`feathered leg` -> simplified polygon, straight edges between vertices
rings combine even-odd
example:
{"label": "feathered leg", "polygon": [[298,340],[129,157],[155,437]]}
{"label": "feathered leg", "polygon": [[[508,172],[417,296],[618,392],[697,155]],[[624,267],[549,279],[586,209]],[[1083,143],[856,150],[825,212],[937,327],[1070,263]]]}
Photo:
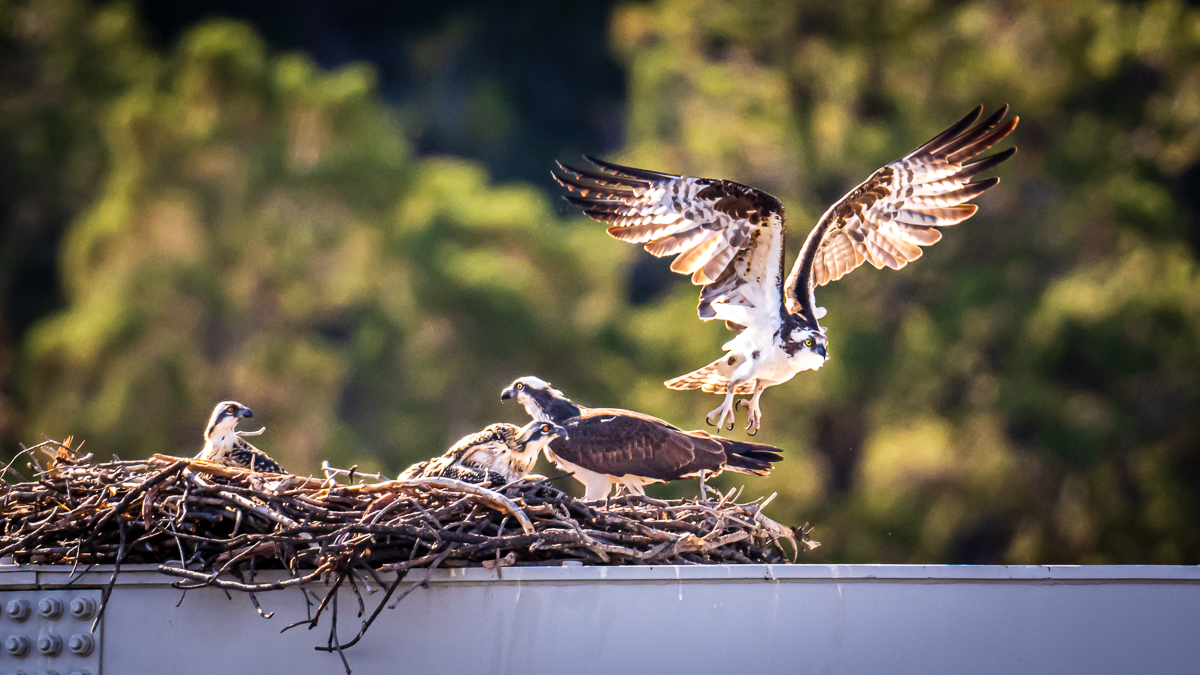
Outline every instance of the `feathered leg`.
{"label": "feathered leg", "polygon": [[711,419],[716,415],[718,420],[715,426],[719,429],[723,429],[726,418],[730,421],[727,430],[732,430],[736,422],[734,399],[735,393],[738,387],[750,379],[756,369],[756,362],[752,360],[743,360],[739,363],[735,363],[735,369],[728,379],[726,386],[726,393],[724,401],[720,406],[706,415],[706,422],[712,425]]}
{"label": "feathered leg", "polygon": [[[727,416],[729,420],[729,425],[727,430],[732,430],[735,423],[734,400],[734,386],[731,384],[728,389],[724,400],[722,404],[706,415],[706,423],[716,427],[720,430],[725,430],[724,426]],[[717,415],[717,421],[714,425],[710,420]]]}
{"label": "feathered leg", "polygon": [[586,489],[584,499],[584,501],[592,502],[606,499],[611,491],[611,481],[605,477],[601,476],[589,476],[586,480],[577,476],[577,479],[584,483]]}
{"label": "feathered leg", "polygon": [[748,412],[748,424],[746,428],[750,433],[748,435],[753,436],[757,435],[761,425],[761,416],[760,399],[767,386],[760,381],[756,380],[754,394],[750,400],[743,399],[739,403],[746,405]]}

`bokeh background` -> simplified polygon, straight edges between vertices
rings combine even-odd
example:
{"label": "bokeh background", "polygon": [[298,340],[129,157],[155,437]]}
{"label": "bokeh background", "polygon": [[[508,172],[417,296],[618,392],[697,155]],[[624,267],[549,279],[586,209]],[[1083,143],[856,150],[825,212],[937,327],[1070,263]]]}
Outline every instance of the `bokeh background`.
{"label": "bokeh background", "polygon": [[[785,449],[786,459],[767,480],[725,475],[717,483],[777,497],[768,512],[780,521],[816,525],[814,561],[1013,563],[1200,563],[1200,6],[1183,2],[873,0],[861,2],[660,0],[644,3],[363,2],[344,0],[100,3],[81,0],[0,0],[0,440],[8,457],[22,444],[72,434],[100,457],[196,453],[213,403],[231,397],[251,406],[268,431],[255,442],[298,473],[314,472],[323,460],[393,473],[493,421],[524,422],[523,410],[499,402],[499,390],[516,376],[537,373],[583,404],[629,407],[696,429],[717,398],[695,392],[669,392],[660,382],[712,360],[728,333],[695,318],[696,289],[638,248],[617,242],[561,201],[547,173],[553,162],[587,152],[647,168],[732,179],[768,189],[787,205],[794,250],[825,207],[879,166],[913,148],[978,104],[1009,104],[1023,118],[999,186],[978,200],[980,212],[903,271],[863,269],[822,290],[833,359],[765,395],[763,440]],[[695,482],[650,490],[659,495],[694,495]]]}

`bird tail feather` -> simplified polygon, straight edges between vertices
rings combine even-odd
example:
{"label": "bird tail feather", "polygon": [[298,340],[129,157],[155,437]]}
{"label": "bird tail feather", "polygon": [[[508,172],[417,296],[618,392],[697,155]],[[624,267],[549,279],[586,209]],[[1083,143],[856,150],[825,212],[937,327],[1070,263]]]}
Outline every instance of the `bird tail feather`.
{"label": "bird tail feather", "polygon": [[765,444],[737,441],[716,437],[725,451],[727,458],[725,469],[734,472],[759,476],[768,475],[773,468],[772,463],[783,459],[778,448]]}
{"label": "bird tail feather", "polygon": [[[687,390],[700,389],[707,393],[726,394],[729,383],[729,376],[734,368],[728,363],[730,357],[724,356],[711,363],[690,373],[669,380],[664,383],[667,388],[674,390]],[[752,394],[754,390],[754,384],[751,380],[735,387],[734,394]]]}

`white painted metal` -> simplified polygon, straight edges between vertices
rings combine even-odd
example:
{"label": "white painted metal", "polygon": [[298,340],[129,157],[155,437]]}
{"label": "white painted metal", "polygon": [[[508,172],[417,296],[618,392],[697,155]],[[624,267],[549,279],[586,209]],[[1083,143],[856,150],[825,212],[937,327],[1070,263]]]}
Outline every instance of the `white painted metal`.
{"label": "white painted metal", "polygon": [[[738,673],[1103,674],[1200,673],[1200,568],[1157,566],[1047,566],[749,565],[662,567],[548,567],[435,571],[427,588],[416,590],[393,610],[385,609],[363,642],[346,653],[356,673],[652,673]],[[104,620],[102,673],[208,674],[213,673],[343,673],[338,656],[312,650],[327,638],[328,617],[317,630],[294,629],[279,635],[280,628],[305,616],[305,604],[297,588],[258,595],[265,611],[275,611],[273,620],[259,618],[244,595],[212,589],[189,592],[179,608],[180,593],[159,573],[137,568],[123,570]],[[6,602],[16,589],[59,589],[70,579],[67,568],[0,568],[0,600]],[[355,598],[348,591],[340,596],[340,634],[348,640],[358,627]],[[104,571],[85,574],[72,587],[101,587],[110,576]],[[418,570],[409,579],[419,582],[426,574]],[[381,594],[367,597],[368,611]]]}

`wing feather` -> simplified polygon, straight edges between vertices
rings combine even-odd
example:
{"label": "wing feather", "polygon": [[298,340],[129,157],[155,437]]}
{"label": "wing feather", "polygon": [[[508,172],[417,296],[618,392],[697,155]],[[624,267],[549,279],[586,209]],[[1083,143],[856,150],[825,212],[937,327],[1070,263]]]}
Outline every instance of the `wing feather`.
{"label": "wing feather", "polygon": [[570,192],[565,198],[593,218],[609,225],[608,234],[622,241],[643,244],[646,251],[658,257],[676,256],[670,268],[677,273],[690,275],[693,283],[702,287],[698,313],[703,320],[719,319],[744,327],[777,315],[782,304],[784,213],[782,205],[771,195],[737,183],[655,172],[613,164],[585,156],[599,171],[573,168],[559,163],[554,179]]}
{"label": "wing feather", "polygon": [[970,204],[946,207],[934,207],[919,209],[915,208],[899,209],[893,218],[897,221],[914,225],[933,226],[947,226],[959,223],[975,214],[978,206]]}
{"label": "wing feather", "polygon": [[586,409],[582,415],[564,422],[570,437],[557,439],[549,446],[553,453],[568,462],[601,474],[618,477],[630,475],[668,481],[695,475],[699,471],[720,471],[725,465],[725,455],[721,445],[705,432],[686,432],[657,418],[629,411],[613,409]]}
{"label": "wing feather", "polygon": [[921,256],[923,247],[939,242],[942,233],[935,228],[953,226],[973,216],[979,207],[966,203],[1000,182],[996,177],[969,183],[971,178],[1013,156],[1015,147],[970,163],[965,163],[1006,137],[1018,125],[1019,117],[1004,121],[1009,109],[1004,106],[977,124],[984,107],[980,107],[906,156],[883,167],[832,206],[809,235],[785,285],[788,310],[816,328],[814,288],[836,280],[868,261],[877,268],[900,268]]}

